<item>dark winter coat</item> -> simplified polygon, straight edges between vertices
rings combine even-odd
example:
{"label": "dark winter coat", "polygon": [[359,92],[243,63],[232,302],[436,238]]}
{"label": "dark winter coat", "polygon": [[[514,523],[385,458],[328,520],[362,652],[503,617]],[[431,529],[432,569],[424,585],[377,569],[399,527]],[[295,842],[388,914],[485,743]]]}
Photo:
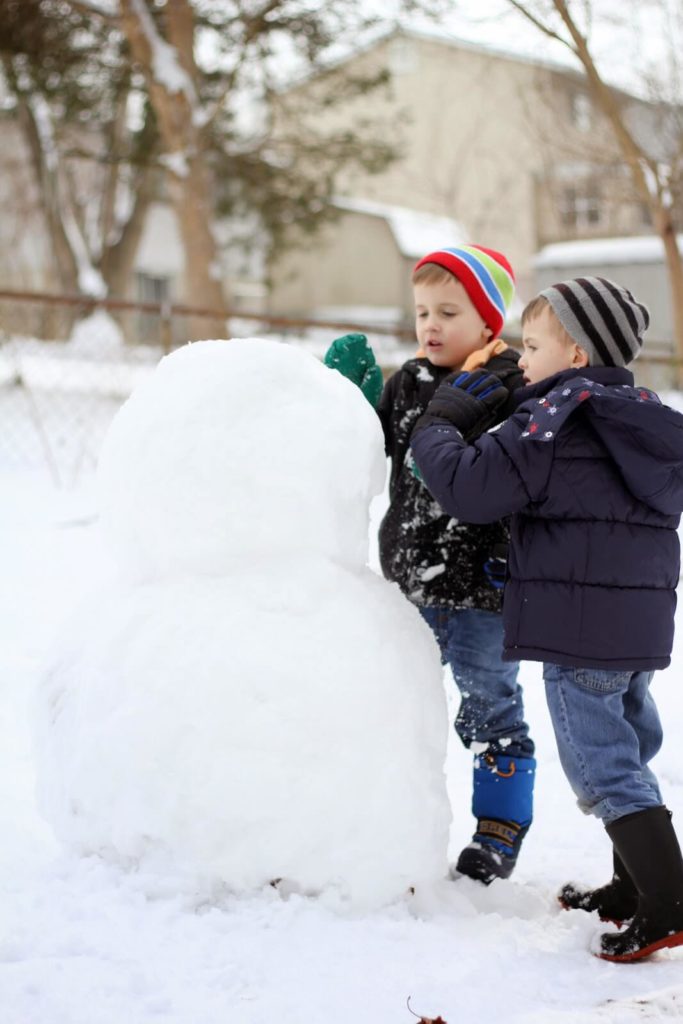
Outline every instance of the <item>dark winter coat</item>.
{"label": "dark winter coat", "polygon": [[[411,601],[420,606],[471,607],[499,612],[501,608],[501,591],[493,586],[484,571],[484,565],[493,555],[506,554],[508,533],[506,524],[473,525],[445,513],[415,473],[409,442],[414,425],[425,410],[438,385],[451,370],[436,367],[425,358],[416,358],[409,361],[386,382],[378,408],[384,432],[387,455],[391,457],[390,504],[379,531],[380,565],[386,578],[396,582]],[[486,366],[502,380],[511,392],[523,384],[523,376],[517,365],[519,356],[510,349],[490,358]],[[513,408],[511,399],[500,415],[503,419]]]}
{"label": "dark winter coat", "polygon": [[441,504],[454,515],[484,522],[512,514],[510,552],[504,598],[505,660],[532,659],[570,666],[628,670],[652,670],[670,663],[679,567],[678,523],[683,506],[683,416],[662,404],[654,393],[633,388],[633,376],[626,369],[599,367],[568,371],[516,392],[520,407],[502,426],[467,446],[452,423],[432,424],[416,431],[412,441],[414,455],[427,484]]}

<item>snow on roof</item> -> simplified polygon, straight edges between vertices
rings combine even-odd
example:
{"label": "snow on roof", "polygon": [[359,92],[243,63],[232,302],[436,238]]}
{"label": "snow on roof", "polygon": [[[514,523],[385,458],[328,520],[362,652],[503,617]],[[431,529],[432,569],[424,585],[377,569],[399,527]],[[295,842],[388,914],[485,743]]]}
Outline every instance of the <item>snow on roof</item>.
{"label": "snow on roof", "polygon": [[[652,263],[664,262],[664,250],[662,240],[657,236],[637,236],[599,239],[550,244],[542,248],[533,259],[534,268],[568,266],[577,264],[586,265]],[[683,247],[683,235],[678,235],[679,247]]]}
{"label": "snow on roof", "polygon": [[379,217],[386,220],[393,234],[398,247],[402,255],[412,259],[417,259],[429,252],[448,246],[461,244],[467,240],[467,235],[462,225],[454,219],[404,207],[385,204],[369,200],[343,197],[335,197],[334,204],[338,209]]}
{"label": "snow on roof", "polygon": [[[400,35],[420,40],[439,43],[450,47],[504,60],[540,67],[583,78],[585,74],[577,61],[561,43],[553,48],[553,56],[549,56],[547,39],[542,38],[540,44],[532,32],[513,33],[510,23],[498,18],[490,22],[483,37],[481,23],[474,22],[471,26],[461,23],[456,30],[451,30],[440,24],[438,28],[425,25],[415,26],[403,24],[388,30],[383,38]],[[493,42],[495,28],[501,29]],[[466,34],[469,28],[472,34],[468,39]]]}
{"label": "snow on roof", "polygon": [[[382,23],[374,26],[350,44],[345,40],[333,49],[324,66],[312,73],[307,69],[284,86],[284,90],[301,85],[317,75],[342,66],[349,61],[399,37],[440,44],[455,50],[462,50],[483,56],[546,69],[577,78],[585,78],[585,72],[562,43],[550,43],[551,53],[548,48],[548,40],[543,37],[538,42],[533,33],[513,32],[510,24],[499,17],[490,20],[482,35],[481,22],[470,25],[461,22],[455,31],[442,22],[435,28],[425,23],[417,25],[399,20],[390,24]],[[498,28],[497,44],[492,42],[492,29]],[[468,30],[473,34],[467,38]]]}

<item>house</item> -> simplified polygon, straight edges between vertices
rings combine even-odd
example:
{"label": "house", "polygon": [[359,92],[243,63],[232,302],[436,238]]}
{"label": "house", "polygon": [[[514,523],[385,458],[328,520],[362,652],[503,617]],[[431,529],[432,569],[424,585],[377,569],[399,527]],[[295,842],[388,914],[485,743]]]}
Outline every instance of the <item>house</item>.
{"label": "house", "polygon": [[[8,110],[0,113],[4,145],[0,157],[0,287],[4,290],[57,295],[66,291],[74,293],[79,289],[66,286],[58,270],[59,251],[48,233],[48,187],[38,178],[19,119]],[[192,305],[185,281],[186,256],[177,217],[167,197],[163,176],[158,174],[134,250],[132,269],[113,298],[164,306],[174,302]],[[265,291],[264,243],[246,248],[238,243],[243,233],[253,240],[258,231],[257,219],[244,217],[237,225],[224,218],[213,225],[219,248],[220,272],[230,296],[232,310],[260,311]],[[100,214],[97,208],[102,187],[94,178],[87,159],[73,160],[68,180],[78,182],[78,218],[75,214],[76,204],[62,203],[58,210],[78,268],[78,281],[82,294],[100,296],[106,293],[92,254],[86,252],[83,235],[95,236]],[[0,307],[0,330],[52,338],[68,337],[74,322],[74,305],[19,302],[6,298]],[[161,320],[156,312],[116,312],[117,319],[128,339],[144,342],[161,342]],[[188,337],[188,323],[179,316],[173,326],[173,342],[180,343]],[[82,132],[83,148],[94,147],[93,138]],[[119,199],[124,212],[132,205],[130,195]]]}
{"label": "house", "polygon": [[[411,210],[413,218],[445,218],[461,226],[467,239],[505,252],[515,268],[520,297],[525,300],[536,291],[533,257],[545,244],[610,235],[637,235],[650,231],[641,204],[633,199],[624,166],[603,116],[592,104],[585,77],[571,69],[432,34],[401,29],[393,31],[327,74],[389,70],[389,85],[320,115],[352,126],[357,118],[379,117],[389,124],[402,156],[378,174],[344,172],[339,183],[338,218],[334,227],[290,252],[278,253],[271,266],[270,309],[293,315],[307,315],[322,305],[340,310],[370,303],[382,308],[406,304],[396,298],[396,280],[403,258],[395,238],[392,254],[389,222],[359,211],[368,203]],[[297,98],[303,112],[322,83],[313,78],[296,86],[285,95],[283,118],[297,116]],[[437,247],[459,241],[445,230]],[[641,112],[647,106],[627,96],[623,99]],[[409,289],[405,272],[398,293]]]}
{"label": "house", "polygon": [[[650,321],[643,354],[647,358],[638,364],[637,375],[640,383],[656,388],[674,387],[675,377],[672,361],[674,355],[672,306],[668,283],[663,241],[657,236],[648,235],[639,237],[626,237],[551,244],[541,249],[534,260],[538,290],[547,287],[559,280],[585,275],[599,276],[618,281],[647,306],[650,313]],[[683,252],[683,234],[677,238],[679,247]]]}
{"label": "house", "polygon": [[[427,250],[467,240],[504,251],[515,267],[520,305],[536,291],[534,255],[546,245],[611,236],[635,236],[651,232],[641,204],[633,199],[627,173],[602,115],[593,107],[584,76],[570,69],[460,41],[441,34],[395,29],[326,71],[275,96],[273,138],[295,118],[352,131],[361,122],[382,123],[401,156],[379,173],[347,167],[338,173],[333,220],[312,236],[289,227],[290,248],[279,246],[265,265],[266,241],[256,213],[251,221],[214,224],[221,258],[220,272],[233,312],[331,320],[407,329],[411,322],[409,277],[412,263]],[[45,214],[26,143],[11,112],[1,114],[5,144],[0,159],[0,281],[7,288],[60,291],[53,247],[48,243]],[[184,283],[185,255],[176,219],[159,180],[148,210],[129,279],[115,294],[143,303],[192,302]],[[333,107],[310,101],[337,76],[380,74],[388,72],[388,83],[375,90],[348,98]],[[656,135],[654,109],[621,93],[642,134]],[[159,317],[141,313],[127,333],[141,340],[158,340]],[[174,328],[177,341],[189,335],[181,318]],[[84,229],[98,219],[83,208],[80,213]],[[97,160],[77,169],[91,181]],[[244,256],[240,236],[258,240]],[[86,193],[98,196],[103,189],[92,186]],[[512,316],[508,334],[518,329]],[[5,308],[1,325],[10,326]]]}
{"label": "house", "polygon": [[[307,248],[297,251],[293,261],[297,269],[287,281],[282,268],[290,265],[289,257],[284,256],[278,278],[282,286],[272,288],[268,297],[272,308],[280,312],[305,310],[310,318],[331,321],[349,320],[372,326],[392,326],[409,324],[412,319],[411,295],[406,285],[413,265],[424,252],[443,246],[444,238],[454,244],[465,241],[464,228],[453,219],[372,200],[341,198],[335,200],[336,219],[322,229]],[[287,294],[287,304],[280,296],[284,290]]]}

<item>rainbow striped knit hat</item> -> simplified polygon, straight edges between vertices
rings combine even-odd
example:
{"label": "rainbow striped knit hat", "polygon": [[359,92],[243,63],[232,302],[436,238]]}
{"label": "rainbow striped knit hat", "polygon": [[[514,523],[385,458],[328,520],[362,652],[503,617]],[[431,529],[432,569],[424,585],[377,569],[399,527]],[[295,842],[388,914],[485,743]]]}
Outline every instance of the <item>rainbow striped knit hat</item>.
{"label": "rainbow striped knit hat", "polygon": [[486,324],[493,332],[492,338],[496,338],[503,328],[506,312],[510,305],[514,294],[514,273],[508,260],[499,252],[476,245],[466,245],[453,248],[444,248],[431,253],[419,260],[413,269],[413,273],[425,264],[437,264],[448,271],[461,282],[473,304]]}

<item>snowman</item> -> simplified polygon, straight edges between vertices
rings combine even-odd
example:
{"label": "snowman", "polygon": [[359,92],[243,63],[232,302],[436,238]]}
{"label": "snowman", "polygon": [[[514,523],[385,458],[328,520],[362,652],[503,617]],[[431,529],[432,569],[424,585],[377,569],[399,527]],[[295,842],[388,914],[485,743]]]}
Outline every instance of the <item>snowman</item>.
{"label": "snowman", "polygon": [[166,357],[119,411],[106,437],[98,473],[101,527],[117,567],[117,578],[75,615],[44,675],[36,701],[39,806],[61,840],[74,850],[133,866],[150,865],[200,885],[246,894],[273,883],[305,894],[329,896],[356,910],[377,907],[445,878],[450,813],[443,770],[448,730],[440,659],[429,629],[397,589],[368,568],[369,503],[383,488],[385,461],[378,418],[356,387],[301,349],[269,341],[249,339],[192,343]]}

